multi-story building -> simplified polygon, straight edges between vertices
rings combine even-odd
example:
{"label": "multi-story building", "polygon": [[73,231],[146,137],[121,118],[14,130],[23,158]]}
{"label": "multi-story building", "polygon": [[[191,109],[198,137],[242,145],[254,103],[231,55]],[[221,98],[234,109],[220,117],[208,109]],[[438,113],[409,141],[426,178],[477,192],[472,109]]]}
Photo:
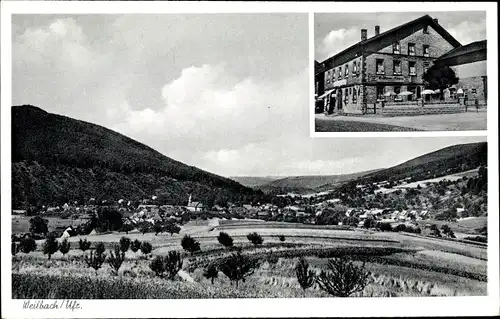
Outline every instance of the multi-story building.
{"label": "multi-story building", "polygon": [[[389,96],[397,100],[401,98],[397,95],[402,92],[412,92],[406,96],[404,100],[412,100],[421,99],[424,86],[422,77],[425,71],[439,58],[463,46],[441,26],[437,20],[426,15],[382,33],[379,26],[374,26],[374,35],[369,39],[367,29],[361,29],[360,41],[337,54],[316,65],[315,69],[316,91],[317,96],[324,96],[328,103],[333,103],[335,111],[339,111],[346,114],[357,114],[372,113],[377,103]],[[323,87],[318,83],[323,79]]]}

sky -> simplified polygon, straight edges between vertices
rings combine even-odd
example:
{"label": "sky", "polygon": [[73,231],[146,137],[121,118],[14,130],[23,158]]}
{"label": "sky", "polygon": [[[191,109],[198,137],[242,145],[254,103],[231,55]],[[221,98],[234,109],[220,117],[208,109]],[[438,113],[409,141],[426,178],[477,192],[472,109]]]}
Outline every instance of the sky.
{"label": "sky", "polygon": [[131,137],[174,159],[223,176],[271,176],[341,174],[392,166],[428,152],[454,144],[483,141],[483,137],[409,138],[309,138],[308,75],[308,27],[307,14],[163,14],[150,15],[13,15],[13,24],[13,105],[32,104],[52,113],[60,114],[101,125]]}
{"label": "sky", "polygon": [[486,11],[466,11],[456,12],[451,11],[449,12],[409,12],[387,13],[380,12],[376,13],[316,13],[314,19],[315,60],[321,62],[352,45],[360,41],[360,29],[367,29],[369,38],[374,36],[374,26],[379,24],[381,33],[427,14],[433,18],[437,18],[441,26],[442,26],[463,45],[476,41],[486,39]]}

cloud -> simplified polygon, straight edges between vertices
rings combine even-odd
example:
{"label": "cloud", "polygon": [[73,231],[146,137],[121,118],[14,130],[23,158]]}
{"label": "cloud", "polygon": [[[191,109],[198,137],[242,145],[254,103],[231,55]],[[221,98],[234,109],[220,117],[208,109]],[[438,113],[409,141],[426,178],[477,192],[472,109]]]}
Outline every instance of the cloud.
{"label": "cloud", "polygon": [[322,58],[320,58],[321,61],[329,57],[334,55],[352,45],[359,42],[359,30],[355,28],[345,29],[335,29],[331,31],[323,38],[321,43],[318,49],[319,53]]}

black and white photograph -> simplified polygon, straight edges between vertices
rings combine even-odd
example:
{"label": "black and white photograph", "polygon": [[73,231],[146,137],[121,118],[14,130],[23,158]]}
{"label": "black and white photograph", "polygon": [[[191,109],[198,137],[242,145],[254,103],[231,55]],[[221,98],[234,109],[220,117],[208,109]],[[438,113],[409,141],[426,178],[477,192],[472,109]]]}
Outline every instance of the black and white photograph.
{"label": "black and white photograph", "polygon": [[[81,4],[29,12],[13,5],[2,5],[2,304],[7,305],[1,317],[269,317],[284,316],[327,316],[455,314],[477,304],[479,313],[494,313],[498,307],[498,180],[497,122],[490,121],[486,132],[487,102],[498,96],[486,89],[497,83],[496,74],[486,70],[486,11],[427,12],[359,13],[323,12],[303,6],[303,11],[286,6],[237,6],[194,13],[178,4],[170,8],[147,3],[120,9],[107,2],[94,11]],[[458,131],[452,134],[311,137],[312,92],[316,98],[315,120],[316,132]]]}
{"label": "black and white photograph", "polygon": [[486,11],[463,11],[459,12],[339,13],[314,13],[314,22],[315,126],[315,132],[371,132],[414,131],[454,131],[487,130],[487,98],[488,94],[487,61]]}

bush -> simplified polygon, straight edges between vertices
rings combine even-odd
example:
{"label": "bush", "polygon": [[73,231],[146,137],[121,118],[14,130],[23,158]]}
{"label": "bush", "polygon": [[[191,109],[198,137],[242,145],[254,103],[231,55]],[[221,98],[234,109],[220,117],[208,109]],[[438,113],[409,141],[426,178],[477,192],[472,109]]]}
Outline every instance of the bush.
{"label": "bush", "polygon": [[37,245],[35,240],[34,239],[30,237],[26,237],[21,240],[19,246],[20,251],[24,253],[29,253],[36,250]]}
{"label": "bush", "polygon": [[83,251],[84,252],[89,249],[90,249],[91,243],[86,239],[82,240],[81,238],[79,241],[79,249]]}
{"label": "bush", "polygon": [[181,243],[183,249],[191,253],[191,255],[200,250],[200,246],[199,242],[195,240],[195,239],[188,235],[185,235],[182,240]]}
{"label": "bush", "polygon": [[394,232],[403,232],[407,230],[407,226],[406,228],[405,224],[399,224],[394,228]]}
{"label": "bush", "polygon": [[142,242],[140,248],[141,252],[147,257],[152,251],[152,245],[148,242]]}
{"label": "bush", "polygon": [[368,218],[370,219],[366,219],[363,224],[363,227],[368,229],[371,228],[375,227],[376,225],[376,223],[374,219]]}
{"label": "bush", "polygon": [[151,224],[148,222],[143,222],[139,227],[140,232],[143,234],[143,235],[151,230]]}
{"label": "bush", "polygon": [[469,236],[464,238],[466,240],[474,241],[483,243],[487,243],[487,237],[479,236]]}
{"label": "bush", "polygon": [[167,273],[167,278],[171,280],[174,278],[182,267],[183,263],[180,252],[174,251],[170,251],[167,256],[156,256],[150,264],[150,269],[155,272],[156,276],[163,277],[165,272]]}
{"label": "bush", "polygon": [[130,248],[134,253],[138,251],[139,250],[141,246],[141,242],[137,239],[135,239],[135,240],[131,242]]}
{"label": "bush", "polygon": [[103,242],[98,242],[95,247],[96,252],[99,254],[104,254],[105,250],[105,246]]}
{"label": "bush", "polygon": [[156,235],[157,235],[163,231],[163,227],[161,223],[160,222],[156,222],[153,227],[155,234]]}
{"label": "bush", "polygon": [[284,242],[285,240],[285,236],[283,235],[279,235],[279,237],[278,237],[281,242]]}
{"label": "bush", "polygon": [[249,233],[247,236],[247,238],[253,245],[258,246],[256,245],[261,245],[263,243],[263,239],[262,238],[258,233],[254,232],[253,233]]}
{"label": "bush", "polygon": [[134,226],[132,224],[128,223],[127,224],[123,224],[122,228],[121,226],[121,231],[126,233],[127,234],[134,229]]}
{"label": "bush", "polygon": [[386,231],[392,231],[392,229],[391,224],[386,222],[381,222],[383,223],[378,223],[377,228],[381,229],[380,230],[385,232]]}
{"label": "bush", "polygon": [[122,264],[125,259],[125,254],[126,253],[121,250],[121,246],[116,245],[114,248],[114,252],[110,250],[110,255],[107,260],[115,275],[118,275],[118,272]]}
{"label": "bush", "polygon": [[245,278],[249,276],[254,273],[255,269],[258,268],[258,259],[252,259],[247,256],[243,255],[239,252],[224,259],[220,264],[219,268],[230,280],[235,282],[237,287],[240,280],[245,282]]}
{"label": "bush", "polygon": [[43,245],[43,254],[44,254],[48,255],[48,259],[50,260],[52,255],[56,252],[58,251],[58,242],[54,236],[48,236],[45,241]]}
{"label": "bush", "polygon": [[362,292],[368,282],[369,272],[365,272],[365,263],[360,267],[355,265],[355,264],[345,256],[340,258],[330,259],[327,266],[329,271],[322,270],[320,274],[317,278],[317,282],[320,288],[335,297],[347,297],[357,292]]}
{"label": "bush", "polygon": [[217,238],[219,243],[226,247],[232,247],[233,245],[233,239],[231,236],[224,232],[220,232],[220,233]]}
{"label": "bush", "polygon": [[308,262],[302,257],[301,257],[298,262],[295,269],[296,276],[298,281],[300,285],[304,291],[308,288],[312,287],[315,281],[315,275],[314,271],[310,270]]}
{"label": "bush", "polygon": [[131,240],[127,237],[121,237],[120,242],[120,250],[124,253],[129,250],[131,242]]}
{"label": "bush", "polygon": [[70,248],[70,244],[66,238],[60,243],[59,247],[59,251],[64,255],[69,252]]}
{"label": "bush", "polygon": [[206,279],[210,279],[211,280],[211,284],[214,284],[214,279],[218,277],[218,270],[215,264],[211,263],[204,269],[203,275]]}

